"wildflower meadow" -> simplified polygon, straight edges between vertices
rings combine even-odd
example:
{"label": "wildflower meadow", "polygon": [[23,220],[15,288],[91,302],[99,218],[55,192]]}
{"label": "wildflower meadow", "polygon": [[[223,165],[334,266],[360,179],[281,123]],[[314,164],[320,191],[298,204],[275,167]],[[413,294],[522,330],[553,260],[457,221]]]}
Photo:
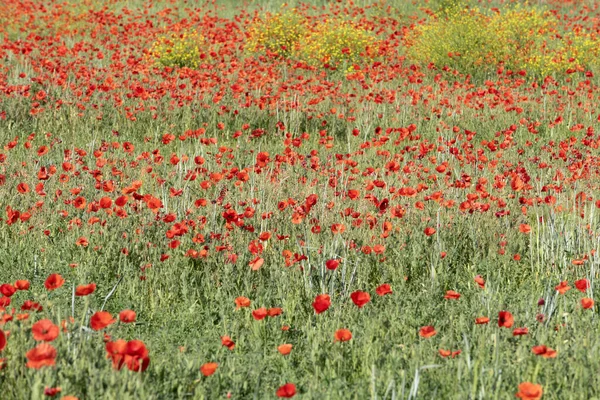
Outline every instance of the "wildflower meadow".
{"label": "wildflower meadow", "polygon": [[393,399],[600,399],[600,315],[595,300],[600,261],[600,0],[310,0],[306,2],[271,0],[12,0],[0,2],[0,399]]}

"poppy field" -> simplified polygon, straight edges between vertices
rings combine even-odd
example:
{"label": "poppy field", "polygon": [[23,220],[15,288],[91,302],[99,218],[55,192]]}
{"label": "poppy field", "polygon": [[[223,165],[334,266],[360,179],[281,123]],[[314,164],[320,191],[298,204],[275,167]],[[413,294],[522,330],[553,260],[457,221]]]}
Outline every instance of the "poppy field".
{"label": "poppy field", "polygon": [[0,399],[527,399],[600,399],[600,320],[595,299],[600,255],[600,3],[594,0],[431,0],[427,1],[313,0],[307,2],[154,0],[15,0],[0,3]]}

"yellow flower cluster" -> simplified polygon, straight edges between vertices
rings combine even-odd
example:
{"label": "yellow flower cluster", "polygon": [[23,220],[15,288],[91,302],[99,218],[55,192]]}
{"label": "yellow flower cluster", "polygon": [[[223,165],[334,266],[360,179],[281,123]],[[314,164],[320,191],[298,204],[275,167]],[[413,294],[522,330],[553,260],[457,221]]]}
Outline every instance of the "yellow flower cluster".
{"label": "yellow flower cluster", "polygon": [[328,65],[338,68],[352,69],[353,64],[358,64],[366,58],[372,57],[369,46],[376,42],[374,36],[369,32],[349,22],[337,20],[327,21],[315,24],[309,24],[307,18],[300,15],[294,9],[290,11],[267,16],[264,20],[256,20],[249,28],[246,50],[252,54],[267,51],[282,57],[290,57],[314,66]]}
{"label": "yellow flower cluster", "polygon": [[299,59],[311,65],[319,66],[326,64],[339,69],[351,70],[354,64],[359,64],[363,62],[367,59],[373,58],[376,39],[372,33],[352,23],[344,21],[327,21],[319,25],[299,41],[298,45],[295,49],[294,56]]}
{"label": "yellow flower cluster", "polygon": [[255,20],[248,30],[249,37],[245,49],[252,53],[260,52],[267,50],[275,55],[286,57],[290,55],[294,47],[301,37],[305,35],[307,29],[305,19],[297,14],[295,9],[281,13],[268,15],[262,20]]}
{"label": "yellow flower cluster", "polygon": [[447,66],[464,73],[475,74],[489,73],[500,63],[513,70],[525,70],[531,76],[545,76],[564,73],[570,70],[580,70],[598,63],[599,43],[597,39],[588,34],[578,33],[558,34],[559,24],[553,15],[536,9],[517,5],[491,14],[485,13],[476,8],[448,7],[434,17],[429,23],[418,26],[405,40],[409,57],[423,64],[432,63],[439,67]]}
{"label": "yellow flower cluster", "polygon": [[204,37],[195,30],[186,32],[166,34],[158,37],[150,49],[150,56],[160,65],[171,67],[180,67],[197,68],[200,64],[201,47],[204,43]]}

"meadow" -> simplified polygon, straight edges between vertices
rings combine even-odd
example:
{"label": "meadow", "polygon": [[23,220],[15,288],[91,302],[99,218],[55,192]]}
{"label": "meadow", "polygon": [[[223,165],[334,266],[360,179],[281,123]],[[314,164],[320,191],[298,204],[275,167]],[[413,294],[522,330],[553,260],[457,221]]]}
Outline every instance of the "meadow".
{"label": "meadow", "polygon": [[595,299],[600,253],[600,2],[595,0],[422,0],[252,1],[130,0],[15,0],[0,3],[0,394],[2,399],[508,399],[600,399],[600,320]]}

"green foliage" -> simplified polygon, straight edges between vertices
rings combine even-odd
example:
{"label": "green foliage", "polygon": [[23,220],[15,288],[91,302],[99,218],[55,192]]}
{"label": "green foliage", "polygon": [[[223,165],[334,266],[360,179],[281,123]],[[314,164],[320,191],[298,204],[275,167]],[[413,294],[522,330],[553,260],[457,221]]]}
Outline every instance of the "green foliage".
{"label": "green foliage", "polygon": [[194,69],[198,67],[200,63],[201,46],[203,45],[204,39],[196,30],[187,31],[160,35],[153,44],[149,52],[151,59],[162,66],[171,67],[186,67]]}
{"label": "green foliage", "polygon": [[493,73],[498,66],[502,65],[514,71],[525,70],[528,74],[538,77],[561,74],[571,70],[580,70],[592,68],[598,64],[598,42],[595,37],[585,33],[571,33],[564,35],[557,34],[557,21],[551,13],[535,8],[520,5],[503,7],[501,11],[493,12],[482,11],[477,8],[466,8],[459,3],[451,2],[428,22],[415,28],[405,41],[409,55],[412,59],[423,64],[432,63],[441,68],[447,66],[460,72],[475,75],[482,75]]}
{"label": "green foliage", "polygon": [[306,19],[302,16],[294,9],[282,13],[268,14],[262,19],[255,20],[248,29],[248,40],[246,44],[246,50],[251,53],[262,52],[266,50],[276,55],[284,57],[289,56],[298,42],[307,33]]}

